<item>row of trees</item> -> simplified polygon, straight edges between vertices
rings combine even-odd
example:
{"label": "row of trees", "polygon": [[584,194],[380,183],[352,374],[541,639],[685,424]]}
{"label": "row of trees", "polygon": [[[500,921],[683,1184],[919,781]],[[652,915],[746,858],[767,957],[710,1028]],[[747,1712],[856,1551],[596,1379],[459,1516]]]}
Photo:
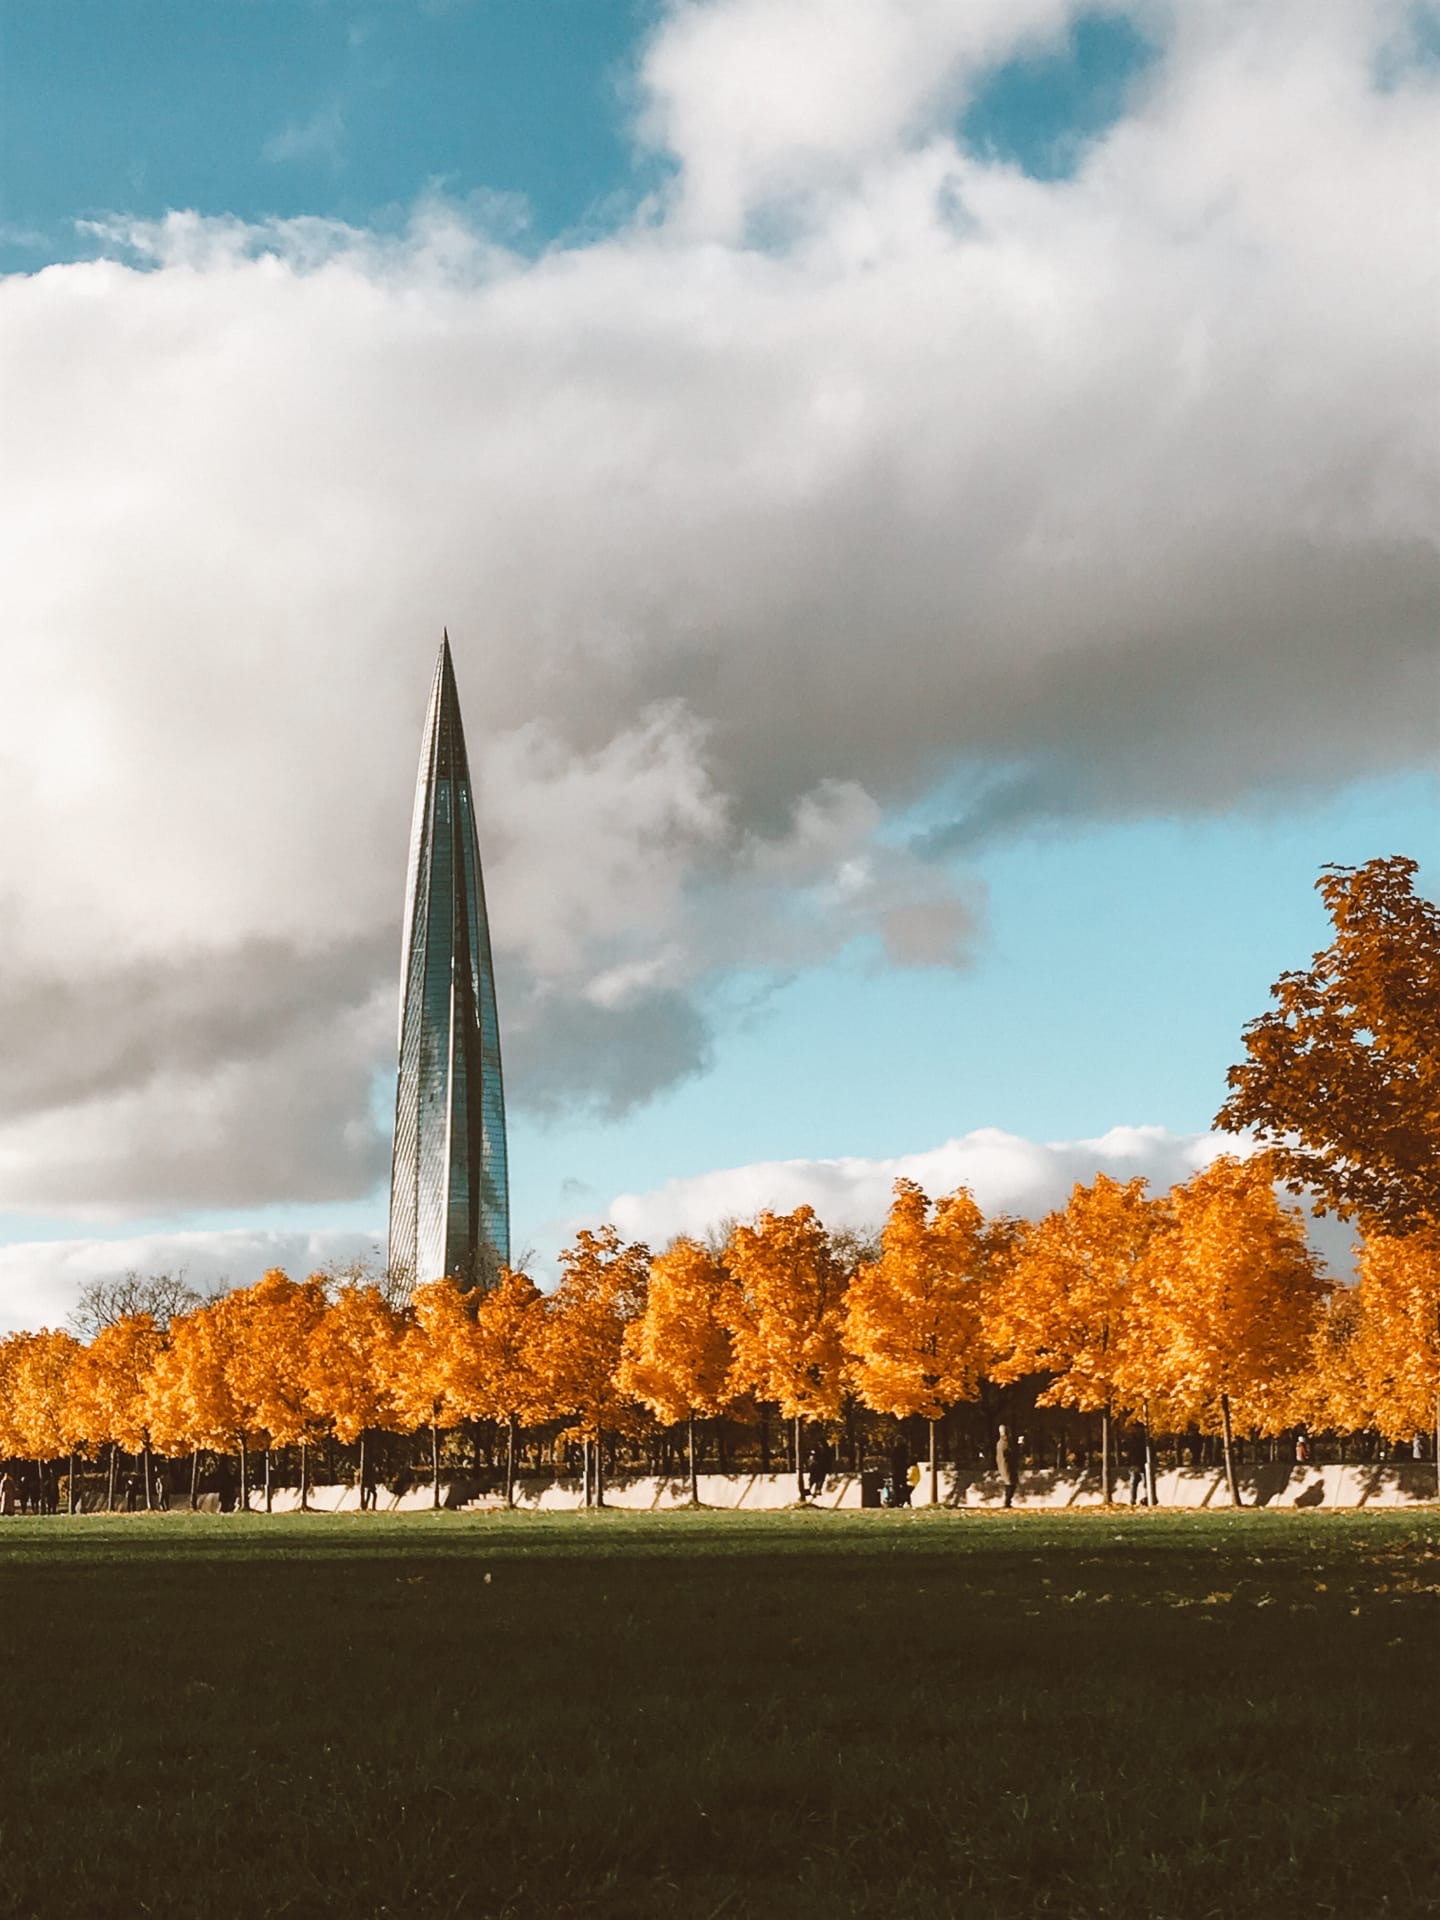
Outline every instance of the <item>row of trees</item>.
{"label": "row of trees", "polygon": [[303,1503],[312,1448],[327,1436],[359,1448],[362,1487],[366,1446],[377,1433],[428,1434],[434,1497],[440,1499],[441,1435],[468,1422],[490,1421],[503,1436],[505,1489],[513,1497],[518,1435],[542,1427],[581,1446],[587,1498],[600,1498],[604,1442],[663,1424],[686,1438],[692,1493],[696,1490],[695,1423],[721,1414],[752,1421],[771,1408],[792,1423],[798,1472],[804,1423],[837,1423],[853,1408],[929,1422],[932,1470],[937,1424],[948,1409],[1026,1379],[1042,1403],[1100,1417],[1103,1485],[1112,1485],[1112,1428],[1122,1417],[1168,1433],[1191,1427],[1220,1435],[1232,1497],[1237,1500],[1235,1433],[1275,1434],[1300,1425],[1410,1436],[1440,1415],[1440,1235],[1426,1229],[1366,1240],[1358,1286],[1333,1284],[1316,1264],[1300,1211],[1277,1200],[1271,1162],[1222,1157],[1164,1196],[1102,1175],[1038,1223],[985,1216],[964,1187],[936,1201],[902,1179],[878,1244],[831,1235],[809,1207],[736,1226],[720,1246],[682,1237],[656,1256],[608,1227],[579,1234],[549,1295],[523,1273],[503,1272],[491,1290],[465,1292],[446,1280],[422,1286],[398,1309],[377,1286],[269,1273],[254,1286],[175,1312],[123,1310],[85,1340],[58,1329],[0,1341],[0,1454],[39,1463],[120,1448],[142,1459],[148,1496],[150,1455],[235,1454],[244,1503],[256,1449],[298,1449]]}

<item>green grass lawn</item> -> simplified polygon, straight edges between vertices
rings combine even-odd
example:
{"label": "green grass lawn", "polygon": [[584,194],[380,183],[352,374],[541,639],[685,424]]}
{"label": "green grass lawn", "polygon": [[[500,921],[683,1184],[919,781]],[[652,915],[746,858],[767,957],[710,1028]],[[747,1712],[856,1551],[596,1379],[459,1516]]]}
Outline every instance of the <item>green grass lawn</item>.
{"label": "green grass lawn", "polygon": [[991,1515],[785,1514],[64,1518],[0,1522],[0,1913],[43,1916],[435,1915],[712,1916],[1134,1916],[1434,1916],[1440,1909],[1440,1514]]}

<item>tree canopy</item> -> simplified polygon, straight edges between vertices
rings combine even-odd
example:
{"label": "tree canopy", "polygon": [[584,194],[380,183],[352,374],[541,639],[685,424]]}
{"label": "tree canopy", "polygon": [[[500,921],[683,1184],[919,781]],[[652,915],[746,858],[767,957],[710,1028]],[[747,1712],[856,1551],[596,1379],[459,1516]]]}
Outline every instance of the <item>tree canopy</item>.
{"label": "tree canopy", "polygon": [[1355,867],[1327,866],[1317,883],[1336,935],[1307,970],[1285,972],[1270,990],[1275,1004],[1243,1029],[1247,1059],[1229,1070],[1230,1093],[1215,1122],[1230,1132],[1250,1128],[1272,1149],[1273,1163],[1292,1191],[1308,1190],[1319,1210],[1362,1219],[1368,1229],[1403,1235],[1440,1218],[1440,907],[1414,893],[1415,860],[1395,855]]}

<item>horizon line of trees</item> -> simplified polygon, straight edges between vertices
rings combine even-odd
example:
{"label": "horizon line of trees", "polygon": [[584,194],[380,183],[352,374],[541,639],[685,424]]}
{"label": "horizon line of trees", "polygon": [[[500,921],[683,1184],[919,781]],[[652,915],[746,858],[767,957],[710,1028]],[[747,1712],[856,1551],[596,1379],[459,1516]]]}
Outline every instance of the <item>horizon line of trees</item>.
{"label": "horizon line of trees", "polygon": [[1272,1156],[1220,1157],[1163,1195],[1101,1174],[1040,1221],[985,1216],[966,1187],[935,1200],[903,1179],[877,1241],[828,1231],[810,1206],[733,1226],[721,1245],[682,1236],[656,1255],[607,1226],[578,1234],[548,1295],[524,1272],[503,1270],[486,1290],[434,1280],[399,1305],[357,1274],[295,1280],[275,1269],[254,1285],[201,1301],[172,1277],[122,1283],[90,1298],[91,1337],[56,1328],[0,1340],[0,1456],[44,1471],[67,1459],[71,1506],[80,1458],[108,1460],[108,1502],[114,1506],[117,1453],[135,1457],[149,1505],[154,1457],[190,1461],[193,1503],[203,1455],[232,1457],[238,1468],[237,1505],[248,1508],[253,1462],[263,1453],[266,1493],[278,1450],[295,1459],[303,1507],[317,1447],[354,1447],[363,1500],[386,1436],[425,1436],[434,1503],[440,1504],[443,1450],[482,1425],[510,1501],[523,1436],[561,1458],[578,1448],[587,1503],[602,1500],[606,1453],[627,1446],[681,1456],[697,1498],[697,1425],[722,1420],[758,1429],[768,1464],[770,1422],[785,1421],[796,1476],[804,1465],[805,1431],[854,1435],[857,1417],[926,1424],[932,1472],[946,1416],[969,1405],[995,1412],[1009,1396],[1096,1422],[1105,1498],[1115,1480],[1117,1423],[1214,1436],[1237,1505],[1236,1440],[1293,1432],[1375,1433],[1397,1442],[1434,1428],[1440,1475],[1440,1232],[1424,1223],[1403,1234],[1366,1233],[1353,1286],[1324,1273],[1299,1211],[1277,1196]]}

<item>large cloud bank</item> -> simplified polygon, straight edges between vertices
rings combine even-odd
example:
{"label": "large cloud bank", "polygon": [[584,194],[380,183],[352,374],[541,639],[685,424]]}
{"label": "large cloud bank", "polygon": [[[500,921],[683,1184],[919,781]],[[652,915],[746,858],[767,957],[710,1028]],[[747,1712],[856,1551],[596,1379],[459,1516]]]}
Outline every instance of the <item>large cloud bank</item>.
{"label": "large cloud bank", "polygon": [[859,939],[898,965],[949,965],[964,954],[979,907],[954,860],[993,831],[1047,818],[1221,808],[1253,794],[1418,762],[1435,735],[1438,86],[1399,0],[1131,6],[1158,51],[1126,113],[1063,180],[1040,182],[963,149],[955,117],[996,62],[1059,43],[1077,9],[1062,0],[717,0],[669,7],[643,55],[636,134],[673,163],[670,184],[622,225],[529,256],[487,228],[485,206],[424,205],[399,237],[301,221],[261,229],[190,215],[106,229],[99,259],[0,282],[0,361],[8,371],[0,514],[6,596],[6,697],[0,712],[0,1207],[94,1213],[354,1196],[385,1166],[369,1088],[390,1053],[408,792],[433,646],[449,622],[478,769],[514,1098],[622,1109],[705,1064],[712,990],[734,968],[794,968]]}
{"label": "large cloud bank", "polygon": [[[1160,1194],[1224,1152],[1249,1152],[1246,1141],[1214,1134],[1174,1134],[1159,1126],[1117,1127],[1095,1139],[1038,1143],[997,1129],[978,1130],[926,1151],[887,1158],[808,1159],[754,1164],[671,1181],[650,1192],[616,1196],[601,1214],[553,1224],[528,1251],[527,1264],[544,1284],[556,1278],[556,1256],[579,1226],[612,1220],[626,1237],[660,1248],[680,1234],[709,1239],[766,1209],[782,1212],[810,1204],[831,1229],[875,1230],[885,1219],[896,1178],[913,1178],[933,1197],[966,1184],[989,1214],[1006,1212],[1033,1219],[1064,1203],[1074,1185],[1104,1173],[1120,1181],[1142,1176]],[[249,1283],[276,1265],[296,1274],[357,1263],[377,1270],[383,1258],[377,1237],[338,1231],[307,1234],[239,1230],[40,1243],[0,1248],[0,1331],[64,1321],[84,1283],[125,1273],[184,1272],[200,1292]],[[1338,1273],[1346,1271],[1353,1230],[1331,1222],[1316,1222],[1312,1234]]]}

